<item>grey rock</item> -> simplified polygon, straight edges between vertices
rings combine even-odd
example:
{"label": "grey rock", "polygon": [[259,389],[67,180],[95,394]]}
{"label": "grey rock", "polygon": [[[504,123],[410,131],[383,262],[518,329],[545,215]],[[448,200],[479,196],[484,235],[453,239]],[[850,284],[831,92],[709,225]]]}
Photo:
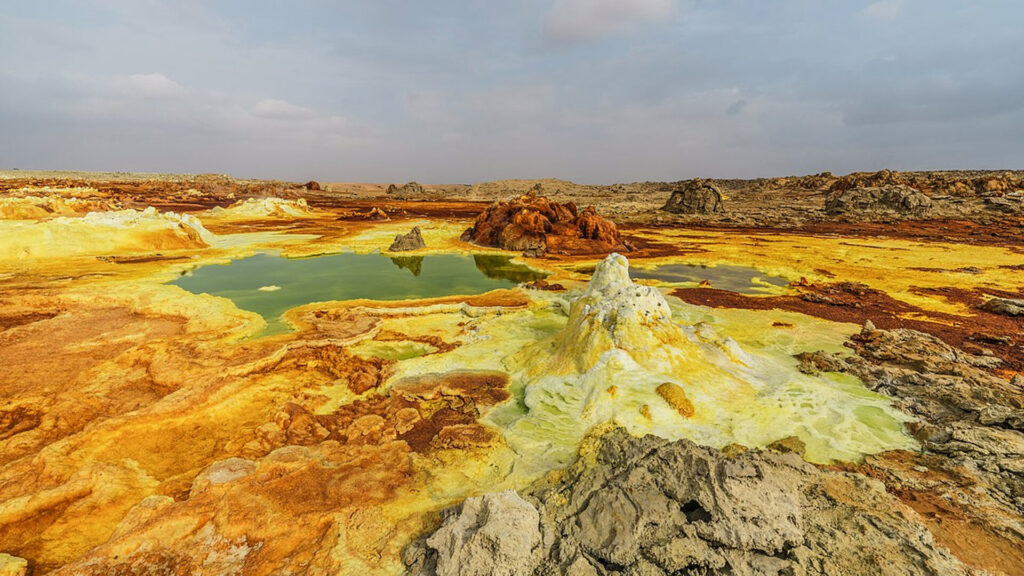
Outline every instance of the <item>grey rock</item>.
{"label": "grey rock", "polygon": [[1024,299],[992,298],[980,306],[982,310],[996,314],[1007,316],[1016,317],[1024,316]]}
{"label": "grey rock", "polygon": [[680,188],[674,191],[661,210],[678,214],[708,214],[724,212],[722,190],[712,182],[700,179],[682,182]]}
{"label": "grey rock", "polygon": [[387,250],[394,252],[399,251],[407,251],[421,249],[426,247],[419,227],[414,227],[409,233],[396,235],[395,240]]}
{"label": "grey rock", "polygon": [[424,191],[423,186],[414,181],[413,181],[399,187],[394,184],[389,185],[386,191],[387,195],[421,195]]}
{"label": "grey rock", "polygon": [[825,208],[826,212],[832,215],[855,215],[859,216],[875,214],[883,216],[888,215],[896,215],[906,217],[927,217],[933,208],[933,199],[913,188],[900,184],[877,187],[866,187],[849,189],[833,194],[826,199]]}
{"label": "grey rock", "polygon": [[431,535],[403,554],[410,573],[425,576],[526,576],[533,573],[540,559],[541,536],[538,511],[513,490],[466,499],[460,506],[448,511],[440,527]]}
{"label": "grey rock", "polygon": [[[526,491],[527,498],[538,503],[543,553],[532,574],[621,575],[703,574],[760,575],[968,574],[964,566],[936,543],[915,514],[886,492],[880,483],[855,474],[819,470],[796,455],[752,450],[733,456],[683,440],[673,442],[649,436],[637,439],[619,428],[598,437],[588,437],[580,450],[581,457],[561,476],[536,483]],[[424,542],[449,541],[448,521]],[[501,554],[486,568],[499,574],[508,563]],[[461,574],[482,574],[480,564],[466,564]],[[504,537],[515,540],[519,535],[509,532]]]}

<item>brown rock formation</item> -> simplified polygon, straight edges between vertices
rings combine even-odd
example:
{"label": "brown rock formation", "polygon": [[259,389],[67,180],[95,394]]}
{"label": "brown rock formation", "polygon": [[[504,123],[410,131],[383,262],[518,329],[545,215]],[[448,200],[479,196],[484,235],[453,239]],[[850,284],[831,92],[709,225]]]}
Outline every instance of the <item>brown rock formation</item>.
{"label": "brown rock formation", "polygon": [[321,190],[320,184],[316,181],[311,180],[304,185],[305,189],[312,191],[317,191]]}
{"label": "brown rock formation", "polygon": [[482,245],[517,251],[527,251],[535,254],[545,252],[572,254],[599,253],[628,250],[614,223],[597,214],[596,210],[591,206],[580,212],[572,202],[562,204],[550,201],[545,197],[530,193],[507,201],[499,201],[494,203],[478,216],[473,226],[463,234],[463,239]]}
{"label": "brown rock formation", "polygon": [[363,216],[363,218],[368,220],[385,221],[390,220],[390,218],[385,211],[378,207],[373,207],[370,211]]}

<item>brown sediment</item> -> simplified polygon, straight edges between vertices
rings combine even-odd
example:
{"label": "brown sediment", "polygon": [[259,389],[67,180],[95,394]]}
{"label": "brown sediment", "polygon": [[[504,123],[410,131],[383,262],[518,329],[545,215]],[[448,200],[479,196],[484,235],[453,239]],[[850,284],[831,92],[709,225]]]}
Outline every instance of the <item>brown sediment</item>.
{"label": "brown sediment", "polygon": [[[997,315],[975,308],[983,299],[984,290],[947,288],[920,290],[927,293],[940,295],[952,301],[964,303],[974,308],[974,314],[965,316],[926,310],[896,299],[883,292],[858,283],[845,282],[832,284],[809,284],[793,285],[799,294],[766,297],[748,296],[729,291],[710,288],[683,288],[674,290],[671,294],[690,304],[714,307],[760,310],[784,310],[797,312],[833,321],[861,324],[869,320],[877,327],[883,329],[907,328],[934,335],[949,344],[977,354],[991,353],[1005,362],[1004,368],[1018,371],[1024,369],[1024,319]],[[997,295],[1021,296],[996,290]]]}

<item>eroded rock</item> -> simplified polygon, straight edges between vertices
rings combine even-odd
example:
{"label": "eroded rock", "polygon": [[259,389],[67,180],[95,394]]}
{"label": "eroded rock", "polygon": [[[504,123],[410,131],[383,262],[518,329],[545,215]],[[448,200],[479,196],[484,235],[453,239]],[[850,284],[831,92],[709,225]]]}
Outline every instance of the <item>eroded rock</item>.
{"label": "eroded rock", "polygon": [[1024,316],[1024,300],[1020,299],[998,298],[992,298],[980,306],[981,309],[992,313],[1007,316]]}
{"label": "eroded rock", "polygon": [[[969,574],[968,570],[954,557],[937,545],[915,514],[875,482],[858,475],[819,470],[792,453],[784,454],[754,450],[729,455],[685,440],[671,442],[650,436],[636,438],[617,428],[602,436],[585,439],[576,462],[555,480],[541,481],[523,491],[528,501],[537,503],[542,536],[541,559],[533,565],[532,574],[856,574]],[[456,523],[447,519],[442,528],[425,539],[426,546],[448,539]],[[496,558],[488,567],[498,571],[504,562]],[[459,519],[466,523],[479,516],[462,514]],[[534,559],[532,555],[522,554],[521,561]]]}
{"label": "eroded rock", "polygon": [[933,212],[933,199],[917,190],[901,184],[896,184],[879,187],[854,188],[833,193],[826,200],[825,208],[828,213],[834,215],[876,215],[880,216],[895,215],[905,217],[926,217]]}
{"label": "eroded rock", "polygon": [[702,179],[696,179],[681,183],[680,188],[674,191],[669,199],[661,209],[665,211],[680,214],[711,214],[724,212],[723,197],[721,189],[713,183]]}
{"label": "eroded rock", "polygon": [[596,253],[628,250],[614,223],[597,214],[592,206],[581,211],[572,203],[561,204],[531,193],[508,200],[495,202],[478,216],[473,226],[463,234],[463,240],[508,250],[539,254],[545,252],[578,253]]}
{"label": "eroded rock", "polygon": [[530,576],[540,561],[541,549],[540,517],[536,508],[512,490],[468,499],[448,512],[441,526],[429,538],[407,549],[404,555],[409,572],[418,576]]}
{"label": "eroded rock", "polygon": [[397,234],[394,241],[387,250],[394,252],[399,251],[408,251],[422,249],[426,247],[419,227],[413,227],[411,231],[405,234]]}
{"label": "eroded rock", "polygon": [[422,185],[414,181],[413,181],[397,187],[394,183],[389,185],[386,191],[387,195],[417,195],[422,194],[424,190]]}

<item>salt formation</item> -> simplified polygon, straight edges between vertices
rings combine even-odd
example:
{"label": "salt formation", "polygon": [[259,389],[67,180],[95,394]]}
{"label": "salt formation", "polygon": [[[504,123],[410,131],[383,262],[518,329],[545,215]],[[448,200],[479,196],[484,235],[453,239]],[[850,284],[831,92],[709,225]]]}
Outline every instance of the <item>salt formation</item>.
{"label": "salt formation", "polygon": [[915,445],[903,431],[904,415],[890,407],[885,397],[866,391],[855,378],[801,374],[791,351],[743,347],[706,324],[681,325],[674,321],[672,308],[657,288],[633,284],[628,273],[628,260],[614,253],[598,265],[586,290],[571,304],[565,329],[512,355],[507,362],[520,403],[490,415],[492,423],[505,429],[507,443],[522,456],[522,466],[542,468],[569,462],[586,431],[611,421],[636,434],[650,433],[669,439],[687,438],[703,444],[720,447],[732,443],[761,447],[791,435],[805,443],[807,459],[819,462],[856,459],[863,454]]}
{"label": "salt formation", "polygon": [[227,208],[215,207],[208,212],[210,216],[225,218],[248,219],[273,217],[280,218],[307,217],[313,213],[305,199],[293,200],[270,197],[266,198],[247,198],[237,202]]}
{"label": "salt formation", "polygon": [[99,254],[115,252],[131,252],[205,247],[214,243],[216,237],[193,215],[157,211],[153,206],[141,211],[129,209],[109,212],[91,212],[80,218],[60,217],[45,221],[29,223],[19,222],[0,227],[0,259],[18,259],[71,256],[85,254]]}

